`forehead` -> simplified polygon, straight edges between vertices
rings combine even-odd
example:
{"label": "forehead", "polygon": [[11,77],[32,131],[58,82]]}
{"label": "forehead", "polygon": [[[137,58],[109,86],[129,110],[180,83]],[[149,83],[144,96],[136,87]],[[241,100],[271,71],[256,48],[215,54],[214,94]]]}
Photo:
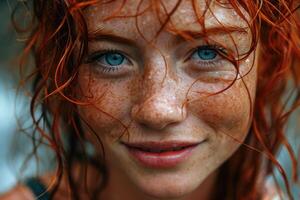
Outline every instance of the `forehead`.
{"label": "forehead", "polygon": [[[161,28],[164,24],[165,29],[172,30],[199,32],[201,32],[204,24],[206,29],[218,27],[231,27],[246,28],[247,24],[228,3],[224,5],[215,1],[199,0],[170,0],[166,1],[154,0],[129,0],[125,1],[117,0],[116,1],[100,2],[87,8],[85,11],[85,15],[88,25],[89,31],[104,30],[118,34],[126,32],[126,36],[139,37],[141,31],[146,38],[155,35]],[[204,16],[202,25],[198,22],[202,15]],[[248,18],[247,13],[241,8],[244,15]]]}

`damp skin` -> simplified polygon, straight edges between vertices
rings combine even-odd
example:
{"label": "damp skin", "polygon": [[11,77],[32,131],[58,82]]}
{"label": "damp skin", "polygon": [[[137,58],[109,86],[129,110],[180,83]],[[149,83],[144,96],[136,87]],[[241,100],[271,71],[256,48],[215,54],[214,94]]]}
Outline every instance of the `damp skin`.
{"label": "damp skin", "polygon": [[[120,1],[108,4],[92,6],[85,10],[85,15],[90,33],[109,35],[89,42],[89,49],[88,56],[92,61],[81,64],[78,79],[79,96],[84,100],[93,101],[92,105],[78,107],[79,112],[82,117],[102,140],[105,150],[110,177],[107,187],[102,194],[104,199],[176,199],[188,200],[201,198],[206,200],[214,190],[215,179],[219,168],[241,145],[230,137],[233,137],[242,142],[247,135],[251,121],[250,106],[254,103],[255,97],[257,62],[256,64],[257,51],[252,53],[247,59],[241,61],[239,66],[240,72],[239,77],[230,88],[216,95],[208,95],[225,89],[236,76],[236,68],[227,60],[210,54],[209,61],[201,59],[194,54],[197,49],[206,45],[202,38],[198,38],[193,42],[184,40],[166,28],[158,35],[151,45],[144,40],[150,41],[155,35],[160,26],[157,15],[150,10],[138,17],[138,22],[143,38],[137,30],[135,17],[118,18],[102,21],[106,17],[111,15],[111,11],[119,9]],[[121,141],[131,142],[162,141],[186,141],[203,142],[186,161],[168,169],[153,169],[142,166],[130,157]],[[232,9],[224,8],[213,2],[211,8],[214,16],[209,11],[205,19],[206,27],[219,27],[218,21],[227,26],[245,28],[246,24]],[[196,17],[190,1],[183,1],[171,18],[172,24],[168,23],[166,27],[172,27],[180,30],[197,31],[201,32],[201,28],[196,22]],[[247,52],[251,41],[250,33],[246,29],[244,33],[232,32],[230,36],[222,32],[209,36],[215,41],[224,45],[227,51],[231,51],[235,54]],[[128,1],[121,11],[119,15],[129,15],[136,13],[137,1]],[[86,136],[95,147],[97,151],[101,151],[101,147],[97,142],[90,129],[82,122]],[[200,0],[196,3],[200,10],[204,8],[205,2]],[[176,1],[167,1],[166,8],[170,10]],[[151,1],[144,1],[142,8],[146,8]],[[107,65],[123,63],[111,69]],[[165,17],[163,13],[159,13],[161,20]],[[116,54],[124,56],[123,61]]]}

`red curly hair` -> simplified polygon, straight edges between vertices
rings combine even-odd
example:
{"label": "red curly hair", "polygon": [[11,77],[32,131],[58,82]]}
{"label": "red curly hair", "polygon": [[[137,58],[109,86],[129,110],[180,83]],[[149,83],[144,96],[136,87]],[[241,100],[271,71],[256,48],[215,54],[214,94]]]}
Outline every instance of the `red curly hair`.
{"label": "red curly hair", "polygon": [[[290,183],[285,172],[276,157],[279,148],[286,148],[289,154],[292,166],[293,182],[297,182],[298,160],[295,153],[286,137],[286,128],[287,122],[291,115],[300,106],[300,62],[300,19],[298,10],[300,3],[296,0],[230,0],[226,1],[216,0],[221,6],[233,8],[240,17],[246,21],[252,37],[251,46],[246,54],[240,56],[240,60],[245,59],[260,45],[259,67],[257,91],[253,110],[253,119],[248,136],[236,153],[221,166],[215,199],[243,199],[247,200],[262,199],[262,187],[268,175],[274,173],[274,168],[278,169],[284,180],[288,197],[293,200]],[[86,105],[92,102],[83,102],[76,98],[74,86],[77,81],[78,69],[87,53],[89,37],[89,31],[83,14],[84,9],[97,3],[109,3],[113,1],[89,0],[62,0],[58,1],[30,0],[21,2],[32,9],[32,22],[29,30],[20,30],[30,34],[26,44],[21,62],[21,68],[25,68],[25,59],[33,53],[34,63],[34,69],[27,80],[33,79],[32,97],[30,107],[31,114],[35,129],[33,135],[34,150],[42,143],[49,145],[57,157],[57,180],[52,189],[52,195],[56,191],[64,173],[68,176],[73,199],[78,199],[76,192],[77,187],[72,177],[71,170],[75,160],[79,158],[96,166],[103,178],[97,189],[93,194],[92,199],[104,188],[107,180],[107,171],[102,161],[88,158],[84,141],[85,137],[82,132],[79,123],[81,119],[77,112],[77,106]],[[119,16],[120,11],[127,2],[123,0],[121,6],[112,13],[106,20],[123,17],[138,17],[143,11],[137,10],[136,16]],[[199,23],[205,32],[204,15],[196,9],[196,0],[191,0]],[[180,3],[179,0],[176,5],[165,20],[160,21],[161,27],[156,36],[163,30]],[[156,8],[164,4],[160,0],[151,2],[151,7]],[[62,121],[65,128],[70,134],[61,134],[61,126]],[[228,57],[238,69],[238,61]],[[192,37],[178,31],[186,40]],[[205,0],[208,11],[211,0]],[[66,136],[69,146],[63,142]],[[36,110],[42,111],[37,114]],[[140,32],[142,38],[144,33]],[[102,141],[98,138],[100,145]],[[13,21],[17,24],[13,17]]]}

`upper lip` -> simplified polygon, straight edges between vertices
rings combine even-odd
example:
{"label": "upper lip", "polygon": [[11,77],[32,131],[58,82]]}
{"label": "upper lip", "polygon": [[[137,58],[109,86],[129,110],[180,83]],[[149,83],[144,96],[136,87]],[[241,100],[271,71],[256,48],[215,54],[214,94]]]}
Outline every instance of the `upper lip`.
{"label": "upper lip", "polygon": [[187,147],[199,145],[198,144],[201,142],[178,141],[170,141],[160,142],[151,141],[147,142],[141,142],[127,143],[123,142],[121,143],[125,145],[128,147],[132,148],[145,149],[162,150],[177,148]]}

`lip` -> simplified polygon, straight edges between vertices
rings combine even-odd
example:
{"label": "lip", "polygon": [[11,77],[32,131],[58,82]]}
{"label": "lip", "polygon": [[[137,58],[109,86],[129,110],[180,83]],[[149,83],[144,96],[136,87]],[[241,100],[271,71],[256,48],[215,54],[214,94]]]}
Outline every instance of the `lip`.
{"label": "lip", "polygon": [[146,167],[153,168],[169,168],[174,167],[188,159],[192,154],[194,149],[202,142],[194,142],[172,141],[166,142],[153,142],[131,143],[127,143],[121,142],[127,149],[130,155],[137,161],[141,164]]}

